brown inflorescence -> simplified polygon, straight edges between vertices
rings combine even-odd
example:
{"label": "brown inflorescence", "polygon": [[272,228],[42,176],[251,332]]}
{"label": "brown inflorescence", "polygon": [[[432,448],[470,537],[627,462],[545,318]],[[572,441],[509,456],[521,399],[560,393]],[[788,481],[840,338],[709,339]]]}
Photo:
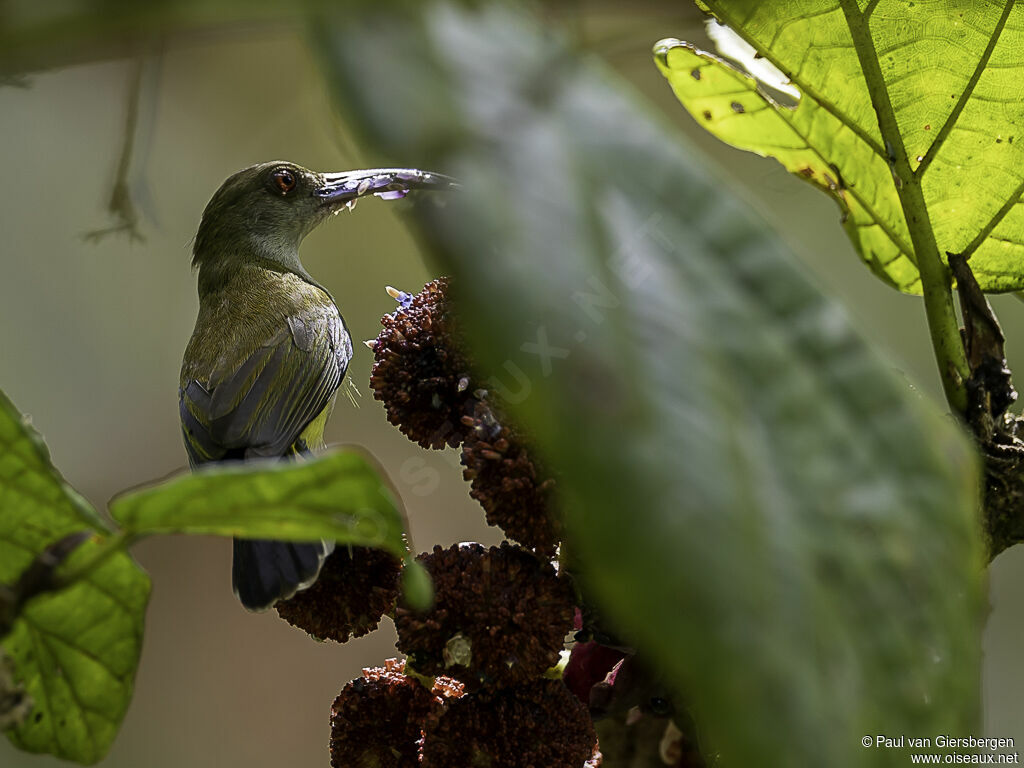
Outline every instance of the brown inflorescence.
{"label": "brown inflorescence", "polygon": [[423,614],[399,603],[395,615],[399,650],[408,655],[417,672],[430,675],[450,675],[465,683],[468,691],[485,684],[509,685],[535,678],[557,662],[565,635],[572,627],[574,593],[569,580],[557,573],[551,564],[532,553],[507,543],[487,549],[477,544],[456,545],[444,550],[439,546],[418,558],[432,577],[436,596],[434,606]]}
{"label": "brown inflorescence", "polygon": [[422,751],[422,768],[451,768],[455,766],[514,766],[526,768],[580,768],[595,757],[596,733],[585,708],[560,681],[542,678],[509,688],[484,690],[451,702],[447,709],[425,729]]}
{"label": "brown inflorescence", "polygon": [[486,402],[477,402],[473,415],[462,417],[467,430],[462,452],[465,479],[471,482],[471,496],[479,502],[485,511],[488,524],[500,527],[509,538],[549,556],[554,553],[561,537],[560,527],[554,514],[552,496],[554,480],[537,465],[520,434],[499,417]]}
{"label": "brown inflorescence", "polygon": [[439,278],[425,285],[423,290],[414,296],[402,295],[399,308],[381,319],[383,328],[375,341],[370,343],[375,354],[370,383],[375,398],[384,403],[388,420],[419,445],[428,448],[456,447],[461,443],[464,431],[462,416],[472,411],[474,400],[471,371],[447,296],[449,278]]}
{"label": "brown inflorescence", "polygon": [[431,690],[433,694],[443,701],[451,699],[460,698],[465,692],[465,687],[461,682],[451,677],[438,675],[433,680]]}
{"label": "brown inflorescence", "polygon": [[336,768],[417,768],[423,730],[443,712],[444,698],[429,690],[418,679],[404,674],[405,662],[389,658],[383,667],[364,669],[362,675],[345,686],[333,703],[331,714],[331,765]]}
{"label": "brown inflorescence", "polygon": [[317,639],[329,639],[341,642],[367,634],[378,626],[381,617],[395,606],[400,587],[401,561],[393,555],[383,550],[365,547],[351,547],[339,546],[325,561],[316,582],[288,599],[274,604],[278,614],[290,624],[304,630]]}

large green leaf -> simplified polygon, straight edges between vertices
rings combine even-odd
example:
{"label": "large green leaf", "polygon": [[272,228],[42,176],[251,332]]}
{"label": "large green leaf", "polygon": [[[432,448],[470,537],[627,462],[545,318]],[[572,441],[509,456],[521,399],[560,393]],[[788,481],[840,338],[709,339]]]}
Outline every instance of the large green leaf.
{"label": "large green leaf", "polygon": [[735,146],[777,158],[787,169],[832,195],[842,209],[843,224],[861,256],[880,278],[906,291],[920,291],[920,281],[906,225],[887,162],[856,134],[810,97],[804,96],[796,110],[776,104],[768,94],[761,91],[753,78],[722,59],[677,40],[667,39],[656,45],[656,60],[680,101],[700,124],[719,138]]}
{"label": "large green leaf", "polygon": [[452,270],[480,363],[497,372],[488,389],[520,414],[561,476],[559,483],[569,520],[569,547],[604,611],[686,691],[712,743],[729,766],[905,765],[905,752],[862,748],[865,733],[976,733],[983,560],[976,519],[975,474],[966,441],[931,405],[918,400],[852,332],[843,313],[813,290],[767,225],[738,203],[694,157],[695,152],[651,120],[611,77],[503,6],[421,3],[414,15],[379,6],[317,27],[326,69],[345,113],[385,161],[434,168],[460,177],[465,189],[440,208],[425,204],[415,208],[423,232],[446,270]]}
{"label": "large green leaf", "polygon": [[[145,609],[149,593],[149,580],[126,553],[116,552],[68,589],[35,597],[24,608],[10,632],[0,643],[14,663],[16,675],[34,704],[26,719],[7,733],[14,743],[27,751],[46,752],[85,764],[97,762],[108,752],[129,703],[140,652]],[[65,483],[50,462],[44,443],[4,394],[0,392],[0,582],[13,583],[34,558],[56,540],[76,531],[97,530],[97,537],[78,549],[67,563],[70,568],[90,557],[102,543],[104,526],[89,505]]]}
{"label": "large green leaf", "polygon": [[[843,210],[844,224],[859,254],[878,275],[905,292],[921,292],[914,250],[896,185],[920,185],[927,210],[916,225],[933,227],[939,254],[964,253],[984,291],[1010,291],[1024,288],[1024,206],[1020,205],[1024,182],[1024,136],[1024,9],[1010,1],[985,3],[948,0],[929,2],[826,0],[768,3],[757,0],[705,0],[705,6],[787,75],[803,95],[795,109],[777,104],[746,74],[718,58],[673,39],[656,46],[656,60],[683,105],[708,131],[736,146],[778,159],[786,168],[814,182],[836,198]],[[890,104],[896,124],[884,133],[872,103],[872,93]],[[891,161],[901,155],[907,159],[905,179]],[[879,65],[863,70],[861,55]]]}
{"label": "large green leaf", "polygon": [[403,516],[396,496],[372,461],[360,451],[350,450],[329,453],[311,460],[291,462],[257,461],[217,466],[184,475],[167,482],[116,497],[109,505],[112,517],[130,534],[185,533],[286,540],[332,539],[340,543],[385,548],[401,558],[406,554]]}

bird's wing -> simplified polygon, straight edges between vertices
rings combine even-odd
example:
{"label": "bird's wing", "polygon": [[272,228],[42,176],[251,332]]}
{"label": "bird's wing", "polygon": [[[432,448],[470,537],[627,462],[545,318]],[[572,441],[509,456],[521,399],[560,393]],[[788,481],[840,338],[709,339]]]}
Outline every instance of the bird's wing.
{"label": "bird's wing", "polygon": [[283,456],[295,442],[305,428],[330,402],[344,375],[352,355],[351,340],[337,309],[331,305],[312,308],[288,317],[286,325],[231,370],[215,369],[207,382],[193,379],[185,382],[179,394],[180,413],[187,451],[192,465],[233,457]]}

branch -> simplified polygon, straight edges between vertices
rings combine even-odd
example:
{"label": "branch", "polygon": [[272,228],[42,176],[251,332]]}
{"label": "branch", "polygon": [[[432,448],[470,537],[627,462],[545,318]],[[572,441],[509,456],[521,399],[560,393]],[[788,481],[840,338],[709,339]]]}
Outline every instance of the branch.
{"label": "branch", "polygon": [[0,639],[4,638],[10,631],[22,608],[31,598],[48,591],[55,591],[68,585],[64,581],[55,579],[55,571],[79,546],[92,537],[93,531],[83,530],[68,535],[50,545],[37,556],[22,573],[15,584],[9,585],[0,584]]}

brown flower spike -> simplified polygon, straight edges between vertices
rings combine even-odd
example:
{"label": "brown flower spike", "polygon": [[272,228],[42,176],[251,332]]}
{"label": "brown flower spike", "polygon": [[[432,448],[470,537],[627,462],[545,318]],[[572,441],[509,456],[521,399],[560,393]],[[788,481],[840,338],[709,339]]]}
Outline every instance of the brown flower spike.
{"label": "brown flower spike", "polygon": [[447,690],[454,696],[462,693],[456,688],[428,690],[416,679],[404,674],[405,662],[389,658],[383,667],[363,669],[362,676],[347,684],[335,700],[331,711],[331,765],[335,768],[418,768],[420,745],[424,728],[435,720],[443,710]]}
{"label": "brown flower spike", "polygon": [[553,512],[553,480],[533,460],[520,434],[501,419],[487,402],[478,402],[472,416],[463,416],[463,422],[468,428],[462,451],[465,479],[471,482],[470,495],[480,503],[484,510],[488,524],[500,527],[508,537],[547,556],[553,555],[561,538],[561,528]]}
{"label": "brown flower spike", "polygon": [[417,672],[429,675],[448,675],[458,678],[472,691],[482,684],[510,685],[535,678],[557,662],[566,633],[572,629],[574,592],[567,579],[557,574],[550,563],[527,551],[506,543],[488,550],[477,544],[456,545],[444,550],[438,545],[432,552],[418,557],[432,577],[435,588],[435,605],[423,614],[399,604],[395,616],[399,650],[408,655]]}
{"label": "brown flower spike", "polygon": [[342,643],[349,639],[365,635],[377,627],[382,616],[393,608],[400,589],[401,561],[388,552],[372,548],[339,546],[325,561],[316,582],[288,599],[274,604],[278,614],[290,624],[304,630],[317,639],[330,639]]}
{"label": "brown flower spike", "polygon": [[560,680],[537,679],[516,687],[482,691],[451,702],[444,714],[425,729],[421,768],[452,768],[456,766],[510,766],[540,768],[581,768],[587,761],[595,759],[596,733],[585,708],[568,690]]}
{"label": "brown flower spike", "polygon": [[383,328],[375,341],[367,343],[375,351],[370,383],[375,398],[384,403],[388,420],[413,441],[426,448],[441,448],[460,445],[463,437],[462,415],[472,411],[474,399],[471,386],[472,376],[461,338],[456,328],[447,294],[449,278],[439,278],[425,285],[423,290],[414,296],[390,289],[389,293],[399,300],[399,308],[381,319]]}

